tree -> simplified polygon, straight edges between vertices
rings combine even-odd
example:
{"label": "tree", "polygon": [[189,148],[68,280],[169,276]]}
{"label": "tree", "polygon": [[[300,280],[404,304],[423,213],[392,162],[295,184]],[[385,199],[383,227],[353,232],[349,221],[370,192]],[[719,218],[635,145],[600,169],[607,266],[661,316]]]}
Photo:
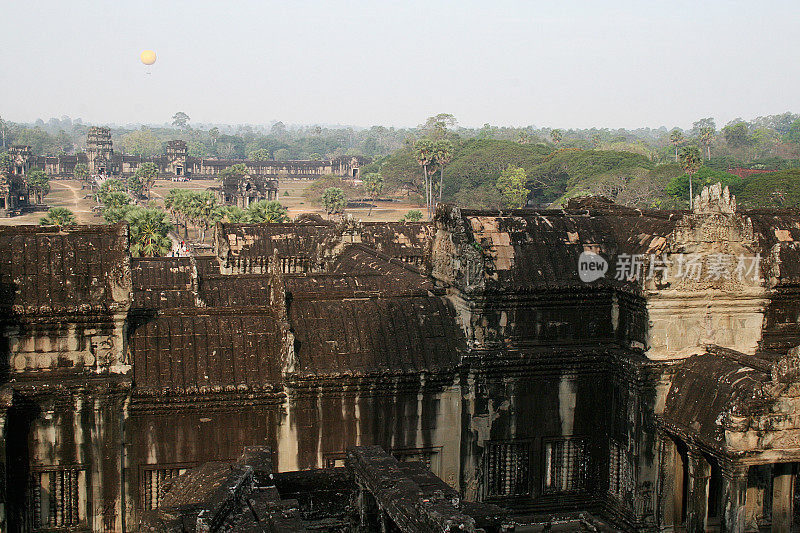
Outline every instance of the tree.
{"label": "tree", "polygon": [[344,212],[347,202],[347,200],[341,188],[335,187],[329,187],[323,192],[322,199],[322,203],[328,215]]}
{"label": "tree", "polygon": [[143,157],[153,157],[160,154],[162,149],[161,141],[158,138],[151,130],[142,127],[142,129],[121,135],[120,142],[125,154]]}
{"label": "tree", "polygon": [[147,198],[150,199],[150,191],[157,178],[158,172],[157,166],[151,162],[144,162],[137,169],[134,175],[141,183],[142,189],[147,192]]}
{"label": "tree", "polygon": [[128,177],[126,181],[126,185],[127,191],[136,197],[143,197],[144,184],[143,183],[140,176],[136,172]]}
{"label": "tree", "polygon": [[220,132],[218,127],[212,127],[209,131],[209,135],[212,141],[212,145],[216,144],[216,143],[220,136]]}
{"label": "tree", "polygon": [[423,169],[423,185],[425,190],[426,204],[426,209],[428,218],[432,217],[432,190],[428,170],[428,166],[433,162],[434,152],[434,143],[428,139],[419,139],[414,146],[414,151],[417,162]]}
{"label": "tree", "polygon": [[129,204],[119,207],[112,207],[104,209],[102,213],[103,219],[107,222],[111,224],[126,220],[131,211],[137,209],[141,209],[139,206]]}
{"label": "tree", "polygon": [[121,191],[109,191],[111,192],[106,192],[100,195],[100,199],[105,209],[114,209],[123,207],[131,204],[132,200],[127,194]]}
{"label": "tree", "polygon": [[670,142],[674,145],[675,153],[675,162],[677,163],[679,162],[678,155],[678,147],[684,140],[682,132],[679,129],[675,128],[670,134],[669,138]]}
{"label": "tree", "polygon": [[227,167],[220,172],[220,178],[224,180],[229,179],[239,180],[250,173],[247,167],[244,163],[238,163]]}
{"label": "tree", "polygon": [[735,149],[744,148],[750,145],[752,140],[749,137],[747,124],[743,122],[738,122],[738,123],[726,125],[722,130],[723,136],[726,142],[731,149]]}
{"label": "tree", "polygon": [[693,209],[693,185],[692,187],[693,176],[702,166],[699,149],[695,146],[682,147],[680,154],[680,164],[684,171],[689,177],[689,208]]}
{"label": "tree", "polygon": [[422,219],[423,215],[421,211],[417,210],[410,210],[404,215],[403,219],[413,222],[416,222]]}
{"label": "tree", "polygon": [[368,216],[371,216],[371,211],[376,198],[382,191],[384,183],[383,176],[379,173],[368,173],[363,176],[363,184],[365,192],[370,196],[370,206]]}
{"label": "tree", "polygon": [[288,212],[286,208],[276,200],[271,201],[261,200],[250,205],[246,211],[246,216],[247,222],[254,223],[274,223],[289,222]]}
{"label": "tree", "polygon": [[178,127],[182,129],[186,129],[191,118],[184,112],[178,112],[173,115],[172,119],[173,119],[172,125]]}
{"label": "tree", "polygon": [[248,222],[248,215],[246,211],[238,206],[232,205],[222,207],[223,218],[230,223],[241,223]]}
{"label": "tree", "polygon": [[173,226],[166,218],[166,213],[160,209],[150,208],[135,208],[130,210],[125,219],[129,223],[130,251],[133,256],[155,257],[167,255],[172,247],[172,242],[168,235]]}
{"label": "tree", "polygon": [[106,179],[102,184],[99,189],[96,195],[96,201],[102,204],[106,205],[106,196],[113,192],[123,192],[124,188],[122,182],[116,179]]}
{"label": "tree", "polygon": [[284,123],[279,121],[272,125],[270,130],[270,134],[277,137],[280,137],[286,134],[286,127]]}
{"label": "tree", "polygon": [[73,170],[73,178],[79,181],[84,182],[88,180],[90,175],[87,165],[82,163],[77,163]]}
{"label": "tree", "polygon": [[309,160],[316,161],[322,160],[322,156],[320,153],[314,152],[308,155]]}
{"label": "tree", "polygon": [[43,203],[45,196],[49,193],[50,187],[50,178],[43,170],[35,168],[31,168],[24,176],[25,183],[34,194],[35,203],[39,204]]}
{"label": "tree", "polygon": [[562,141],[563,137],[563,131],[559,129],[553,129],[550,133],[551,138],[553,142],[557,145]]}
{"label": "tree", "polygon": [[75,217],[72,211],[63,207],[53,207],[48,210],[47,216],[40,218],[40,225],[53,225],[61,227],[75,225],[76,221]]}
{"label": "tree", "polygon": [[432,140],[441,140],[446,138],[448,133],[448,128],[454,128],[457,124],[457,120],[452,114],[440,113],[427,119],[425,124],[420,127],[422,135]]}
{"label": "tree", "polygon": [[272,160],[271,152],[267,149],[262,148],[251,152],[248,156],[250,160],[257,161],[268,161]]}
{"label": "tree", "polygon": [[793,122],[786,133],[783,138],[785,142],[790,142],[795,144],[800,145],[800,119]]}
{"label": "tree", "polygon": [[275,160],[282,161],[284,161],[289,160],[290,154],[289,150],[285,148],[282,148],[275,151]]}
{"label": "tree", "polygon": [[500,190],[502,197],[504,206],[510,208],[520,208],[525,206],[530,190],[525,187],[527,181],[527,177],[524,169],[509,165],[501,174],[496,183],[496,187]]}
{"label": "tree", "polygon": [[446,139],[442,139],[435,142],[433,150],[434,158],[439,167],[440,176],[438,198],[441,202],[443,191],[443,174],[445,167],[449,164],[453,157],[453,146],[452,142]]}
{"label": "tree", "polygon": [[711,127],[704,127],[700,129],[699,137],[700,143],[706,147],[707,156],[707,160],[710,160],[710,146],[714,138],[715,134],[715,129]]}

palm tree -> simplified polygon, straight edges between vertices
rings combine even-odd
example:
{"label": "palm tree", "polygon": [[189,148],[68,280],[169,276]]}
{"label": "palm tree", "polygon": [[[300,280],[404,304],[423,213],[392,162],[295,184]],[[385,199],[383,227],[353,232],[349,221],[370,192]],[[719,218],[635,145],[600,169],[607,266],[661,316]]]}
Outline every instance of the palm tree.
{"label": "palm tree", "polygon": [[675,128],[670,134],[669,141],[674,145],[675,151],[675,162],[678,163],[678,145],[683,142],[683,137],[682,133],[679,129]]}
{"label": "palm tree", "polygon": [[563,137],[563,131],[559,129],[553,129],[550,133],[552,141],[557,145],[562,141]]}
{"label": "palm tree", "polygon": [[700,141],[706,148],[707,156],[707,160],[710,160],[710,146],[714,138],[715,132],[714,128],[706,127],[701,129],[699,137]]}
{"label": "palm tree", "polygon": [[699,149],[695,146],[688,146],[681,149],[680,154],[681,165],[686,174],[689,176],[689,208],[693,209],[693,185],[692,187],[693,176],[702,166]]}
{"label": "palm tree", "polygon": [[434,157],[439,166],[440,175],[438,199],[441,201],[443,190],[443,174],[445,166],[452,160],[453,154],[453,146],[452,142],[446,139],[443,139],[436,142],[434,146]]}
{"label": "palm tree", "polygon": [[369,173],[363,176],[363,183],[365,191],[369,196],[371,200],[368,216],[370,216],[373,205],[378,194],[380,194],[383,188],[383,176],[379,173]]}
{"label": "palm tree", "polygon": [[166,213],[160,209],[146,208],[140,208],[130,212],[128,219],[130,231],[130,253],[135,256],[156,257],[165,255],[172,249],[172,242],[168,235],[173,226],[166,218]]}
{"label": "palm tree", "polygon": [[76,221],[75,217],[72,211],[63,207],[53,207],[48,210],[47,216],[40,218],[40,225],[53,225],[61,227],[75,225]]}
{"label": "palm tree", "polygon": [[290,220],[287,214],[287,209],[276,200],[270,201],[262,200],[250,205],[247,210],[247,221],[253,223],[274,223],[289,222]]}
{"label": "palm tree", "polygon": [[426,197],[426,207],[429,219],[431,215],[431,206],[432,190],[429,183],[428,166],[432,163],[433,159],[434,146],[433,142],[427,139],[420,139],[414,144],[415,156],[418,163],[423,169],[425,193]]}

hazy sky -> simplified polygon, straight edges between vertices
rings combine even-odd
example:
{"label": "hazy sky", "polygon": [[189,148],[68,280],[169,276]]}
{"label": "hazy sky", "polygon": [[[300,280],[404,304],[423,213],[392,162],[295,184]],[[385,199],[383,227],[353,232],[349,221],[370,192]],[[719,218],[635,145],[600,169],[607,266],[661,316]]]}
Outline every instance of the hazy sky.
{"label": "hazy sky", "polygon": [[[287,123],[414,126],[435,113],[450,112],[465,126],[498,125],[568,127],[688,127],[695,119],[712,115],[720,126],[731,119],[800,110],[800,0],[789,1],[555,1],[315,1],[76,1],[30,2],[2,0],[0,44],[0,116],[16,122],[65,115],[97,123],[166,122],[176,110],[186,111],[194,122],[265,123],[278,119]],[[142,49],[154,49],[159,57],[148,76],[138,57]]]}

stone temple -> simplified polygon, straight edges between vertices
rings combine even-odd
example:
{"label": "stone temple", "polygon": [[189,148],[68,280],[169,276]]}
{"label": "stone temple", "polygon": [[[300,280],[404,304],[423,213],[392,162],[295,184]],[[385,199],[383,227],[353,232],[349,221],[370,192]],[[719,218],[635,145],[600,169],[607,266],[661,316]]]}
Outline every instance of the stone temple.
{"label": "stone temple", "polygon": [[5,531],[766,531],[792,531],[796,525],[795,492],[800,446],[800,212],[787,210],[742,210],[719,186],[703,190],[691,211],[638,211],[595,199],[575,200],[562,210],[474,211],[439,204],[432,223],[329,223],[309,217],[292,224],[218,224],[213,254],[176,258],[131,258],[126,226],[0,227],[0,419],[1,441],[0,527]]}

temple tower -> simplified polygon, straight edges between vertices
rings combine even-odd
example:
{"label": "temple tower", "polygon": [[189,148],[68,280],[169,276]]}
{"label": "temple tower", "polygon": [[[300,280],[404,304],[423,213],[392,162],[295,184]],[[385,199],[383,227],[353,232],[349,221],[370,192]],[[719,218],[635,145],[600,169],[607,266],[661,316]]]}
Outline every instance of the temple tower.
{"label": "temple tower", "polygon": [[171,173],[178,177],[180,177],[188,175],[187,168],[187,149],[186,142],[182,140],[172,140],[167,142],[166,150],[167,160],[167,165],[166,172]]}
{"label": "temple tower", "polygon": [[87,164],[90,174],[107,175],[113,173],[111,168],[113,152],[110,129],[101,127],[91,127],[88,131],[86,152],[88,160]]}

